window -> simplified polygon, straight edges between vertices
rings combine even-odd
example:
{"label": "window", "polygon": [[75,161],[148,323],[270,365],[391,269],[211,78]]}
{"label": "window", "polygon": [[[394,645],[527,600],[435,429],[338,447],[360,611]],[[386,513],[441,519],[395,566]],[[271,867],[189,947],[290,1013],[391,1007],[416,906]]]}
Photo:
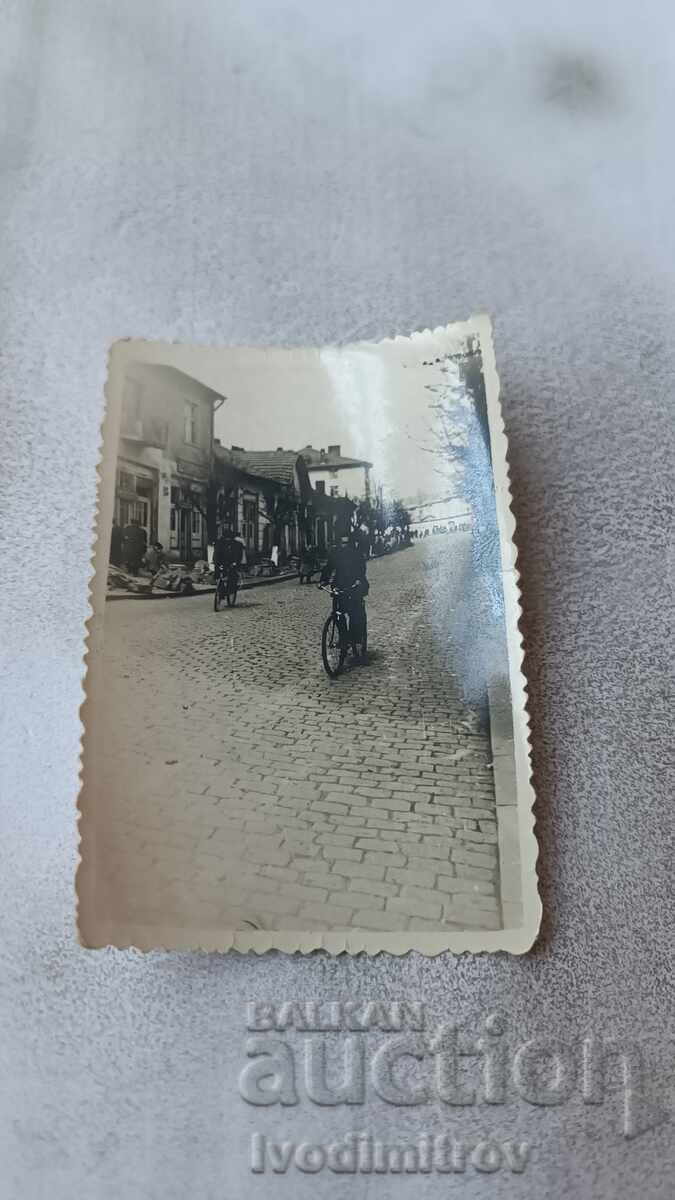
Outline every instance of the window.
{"label": "window", "polygon": [[330,497],[339,497],[339,485],[331,485],[330,490]]}
{"label": "window", "polygon": [[198,440],[198,405],[189,401],[185,401],[184,406],[184,439],[187,444],[196,444]]}
{"label": "window", "polygon": [[257,499],[244,499],[242,506],[242,534],[249,549],[256,548],[257,544],[258,510],[258,503]]}
{"label": "window", "polygon": [[151,501],[153,496],[154,488],[153,479],[147,474],[136,474],[126,468],[120,468],[118,472],[118,480],[117,484],[119,494],[131,499],[136,496]]}
{"label": "window", "polygon": [[148,479],[140,477],[136,477],[136,491],[139,496],[150,499],[152,496],[153,488],[152,481]]}
{"label": "window", "polygon": [[201,531],[201,514],[198,510],[194,509],[192,511],[192,533],[195,535],[199,535]]}
{"label": "window", "polygon": [[170,529],[172,533],[176,533],[177,517],[177,512],[176,508],[172,506],[170,513]]}
{"label": "window", "polygon": [[149,527],[149,508],[148,504],[142,501],[134,501],[121,499],[119,506],[119,514],[120,524],[124,527],[131,524],[136,520],[148,533]]}

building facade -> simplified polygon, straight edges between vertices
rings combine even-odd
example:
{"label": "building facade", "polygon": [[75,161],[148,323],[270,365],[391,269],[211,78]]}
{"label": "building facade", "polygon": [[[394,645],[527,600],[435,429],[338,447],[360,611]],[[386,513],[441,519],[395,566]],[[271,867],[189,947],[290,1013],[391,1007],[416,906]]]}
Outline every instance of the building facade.
{"label": "building facade", "polygon": [[214,444],[210,531],[213,538],[219,529],[229,525],[244,542],[249,561],[270,557],[273,547],[278,546],[281,556],[295,556],[302,550],[306,533],[306,514],[312,491],[305,461],[297,452],[279,449],[272,451],[247,451],[241,447],[223,447],[217,439]]}
{"label": "building facade", "polygon": [[306,462],[312,486],[316,487],[317,483],[323,484],[326,495],[333,498],[343,498],[359,501],[371,499],[371,483],[370,472],[373,464],[364,460],[343,456],[340,444],[333,444],[324,449],[317,450],[310,445],[303,447],[300,452]]}
{"label": "building facade", "polygon": [[207,536],[207,493],[212,458],[214,413],[224,399],[196,380],[172,367],[135,362],[129,366],[125,382],[116,474],[115,519],[122,528],[136,520],[145,531],[149,542],[159,541],[170,559],[187,562],[206,556]]}
{"label": "building facade", "polygon": [[306,543],[316,548],[321,556],[343,536],[349,534],[353,527],[357,503],[343,496],[330,495],[326,493],[324,481],[318,479],[313,488],[306,514]]}
{"label": "building facade", "polygon": [[443,497],[427,500],[423,502],[407,505],[411,520],[410,525],[411,531],[418,536],[424,536],[426,531],[435,532],[445,529],[449,532],[470,528],[472,519],[470,508],[464,499],[457,497]]}
{"label": "building facade", "polygon": [[353,526],[357,502],[342,496],[329,496],[321,479],[313,488],[304,455],[294,451],[247,451],[240,447],[225,447],[214,439],[213,474],[210,496],[209,540],[214,540],[219,529],[229,526],[244,542],[249,563],[270,557],[274,545],[278,545],[281,557],[299,556],[310,545],[322,554]]}

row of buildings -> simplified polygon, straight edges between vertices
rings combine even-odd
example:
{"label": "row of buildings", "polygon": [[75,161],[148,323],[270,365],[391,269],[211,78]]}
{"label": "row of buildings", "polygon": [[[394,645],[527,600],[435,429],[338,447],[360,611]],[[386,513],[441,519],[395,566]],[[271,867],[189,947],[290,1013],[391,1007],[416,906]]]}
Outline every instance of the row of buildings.
{"label": "row of buildings", "polygon": [[275,544],[282,554],[296,555],[309,543],[321,551],[373,509],[371,463],[342,455],[339,444],[316,450],[310,444],[299,449],[248,450],[238,446],[224,446],[214,433],[214,418],[225,399],[189,375],[169,366],[135,363],[128,367],[120,423],[114,518],[122,528],[136,521],[145,530],[148,542],[160,541],[169,556],[184,562],[204,558],[221,525],[230,525],[244,540],[250,560],[269,557]]}
{"label": "row of buildings", "polygon": [[445,495],[441,497],[412,501],[407,503],[407,508],[410,518],[410,531],[415,536],[423,536],[429,531],[435,532],[446,531],[461,531],[471,528],[471,514],[466,501],[462,496]]}

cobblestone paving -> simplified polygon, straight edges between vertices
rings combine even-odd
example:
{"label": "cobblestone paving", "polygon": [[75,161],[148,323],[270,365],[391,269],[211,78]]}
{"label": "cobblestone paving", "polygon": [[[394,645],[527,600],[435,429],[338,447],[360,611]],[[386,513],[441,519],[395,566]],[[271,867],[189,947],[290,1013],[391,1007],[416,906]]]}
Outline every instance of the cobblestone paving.
{"label": "cobblestone paving", "polygon": [[166,919],[210,928],[379,929],[499,928],[495,805],[488,739],[456,694],[447,639],[439,634],[469,547],[465,534],[435,538],[370,565],[369,629],[371,661],[330,682],[320,661],[320,630],[330,603],[324,592],[290,582],[243,592],[235,609],[213,613],[212,598],[108,603],[105,618],[106,702],[101,712],[106,744],[97,764],[100,817],[95,848],[99,908],[122,920],[150,926]]}

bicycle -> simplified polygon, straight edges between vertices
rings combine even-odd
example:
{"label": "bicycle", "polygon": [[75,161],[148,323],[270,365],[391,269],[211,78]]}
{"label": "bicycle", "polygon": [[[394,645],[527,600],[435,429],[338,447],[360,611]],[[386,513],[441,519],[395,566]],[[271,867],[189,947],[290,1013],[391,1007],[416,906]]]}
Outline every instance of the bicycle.
{"label": "bicycle", "polygon": [[236,602],[237,594],[239,587],[239,575],[237,566],[233,564],[226,568],[222,568],[218,571],[214,595],[214,611],[218,612],[220,608],[222,601],[226,600],[227,606],[232,607]]}
{"label": "bicycle", "polygon": [[[318,585],[319,589],[330,592],[333,602],[332,611],[323,625],[321,646],[323,666],[330,679],[336,678],[344,667],[351,640],[351,619],[348,600],[349,593],[359,586],[358,581],[347,589],[338,589],[332,586]],[[367,621],[365,605],[362,605],[361,623],[360,652],[361,661],[365,661],[367,653]],[[357,655],[356,646],[352,644],[353,654]]]}

